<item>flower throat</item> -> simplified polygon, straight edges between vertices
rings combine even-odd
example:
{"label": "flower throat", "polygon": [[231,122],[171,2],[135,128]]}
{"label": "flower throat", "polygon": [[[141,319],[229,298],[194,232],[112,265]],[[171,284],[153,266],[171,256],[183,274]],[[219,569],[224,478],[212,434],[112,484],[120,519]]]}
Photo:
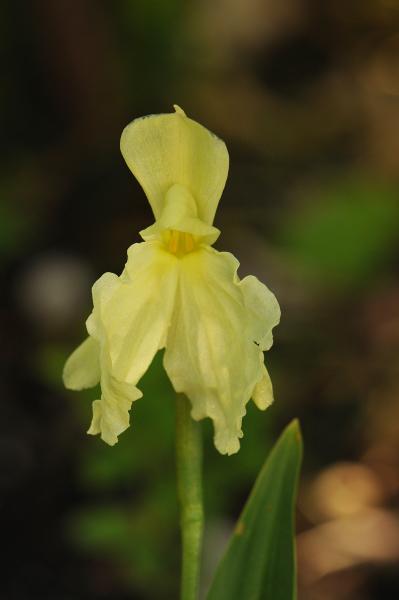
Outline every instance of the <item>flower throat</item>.
{"label": "flower throat", "polygon": [[164,232],[163,239],[164,237],[164,242],[169,252],[176,255],[177,257],[181,257],[188,253],[192,252],[196,247],[196,242],[195,238],[192,234],[175,230],[169,230]]}

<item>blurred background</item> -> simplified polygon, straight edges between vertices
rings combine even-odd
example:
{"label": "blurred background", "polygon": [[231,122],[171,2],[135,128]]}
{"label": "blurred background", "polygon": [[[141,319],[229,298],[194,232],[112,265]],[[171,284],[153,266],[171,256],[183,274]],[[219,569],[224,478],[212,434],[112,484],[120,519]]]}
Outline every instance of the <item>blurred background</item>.
{"label": "blurred background", "polygon": [[2,556],[1,599],[163,600],[178,597],[179,540],[174,482],[174,398],[158,356],[142,384],[145,398],[133,406],[132,426],[113,449],[86,434],[96,390],[73,395],[62,388],[61,373],[65,358],[84,337],[84,321],[91,308],[90,286],[104,271],[122,272],[128,246],[138,240],[138,231],[153,222],[149,204],[119,154],[119,137],[124,126],[139,115],[171,111],[173,102],[225,140],[231,154],[230,174],[215,223],[223,232],[215,247],[233,252],[241,261],[240,275],[255,274],[277,294],[283,313],[273,349],[265,356],[275,387],[275,405],[263,414],[249,404],[241,450],[233,457],[220,457],[213,447],[211,423],[205,421],[205,497],[207,518],[204,590],[259,469],[280,431],[294,417],[300,417],[306,447],[297,514],[300,600],[385,600],[399,597],[399,5],[398,1],[273,0],[139,0],[101,1],[34,0],[0,3],[0,53],[2,64],[0,95],[1,159],[0,168],[1,359],[0,488]]}

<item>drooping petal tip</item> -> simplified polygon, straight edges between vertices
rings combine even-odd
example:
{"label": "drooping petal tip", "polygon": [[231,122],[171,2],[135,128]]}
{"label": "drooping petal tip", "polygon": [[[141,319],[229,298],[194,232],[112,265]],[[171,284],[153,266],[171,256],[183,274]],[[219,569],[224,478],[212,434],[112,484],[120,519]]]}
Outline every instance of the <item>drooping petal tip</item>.
{"label": "drooping petal tip", "polygon": [[268,372],[266,368],[267,367],[263,367],[263,375],[259,382],[256,385],[253,392],[252,397],[253,400],[258,409],[262,410],[266,410],[273,402],[273,392],[272,383]]}
{"label": "drooping petal tip", "polygon": [[101,374],[99,356],[99,347],[96,341],[89,336],[83,343],[79,345],[66,361],[63,372],[63,381],[66,388],[72,390],[78,391],[93,387],[99,383]]}

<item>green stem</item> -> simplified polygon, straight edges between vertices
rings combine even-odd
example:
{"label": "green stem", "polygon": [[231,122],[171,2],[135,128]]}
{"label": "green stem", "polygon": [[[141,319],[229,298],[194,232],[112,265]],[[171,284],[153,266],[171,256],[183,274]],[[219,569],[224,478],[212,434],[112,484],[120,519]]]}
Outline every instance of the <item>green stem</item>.
{"label": "green stem", "polygon": [[202,491],[202,442],[200,425],[190,417],[190,403],[183,394],[178,394],[176,400],[176,442],[177,464],[177,486],[180,509],[180,516],[182,543],[181,600],[197,600],[198,596],[204,518],[203,514]]}

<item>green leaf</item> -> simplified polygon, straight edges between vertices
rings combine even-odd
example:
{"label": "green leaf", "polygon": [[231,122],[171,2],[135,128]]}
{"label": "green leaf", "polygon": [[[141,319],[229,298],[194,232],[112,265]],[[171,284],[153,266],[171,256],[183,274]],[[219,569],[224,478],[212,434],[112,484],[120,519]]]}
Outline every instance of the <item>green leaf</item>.
{"label": "green leaf", "polygon": [[298,421],[293,421],[285,430],[272,450],[261,471],[237,524],[228,548],[217,569],[216,574],[207,597],[208,600],[292,600],[296,598],[296,571],[294,541],[294,509],[297,485],[302,455],[302,443]]}

